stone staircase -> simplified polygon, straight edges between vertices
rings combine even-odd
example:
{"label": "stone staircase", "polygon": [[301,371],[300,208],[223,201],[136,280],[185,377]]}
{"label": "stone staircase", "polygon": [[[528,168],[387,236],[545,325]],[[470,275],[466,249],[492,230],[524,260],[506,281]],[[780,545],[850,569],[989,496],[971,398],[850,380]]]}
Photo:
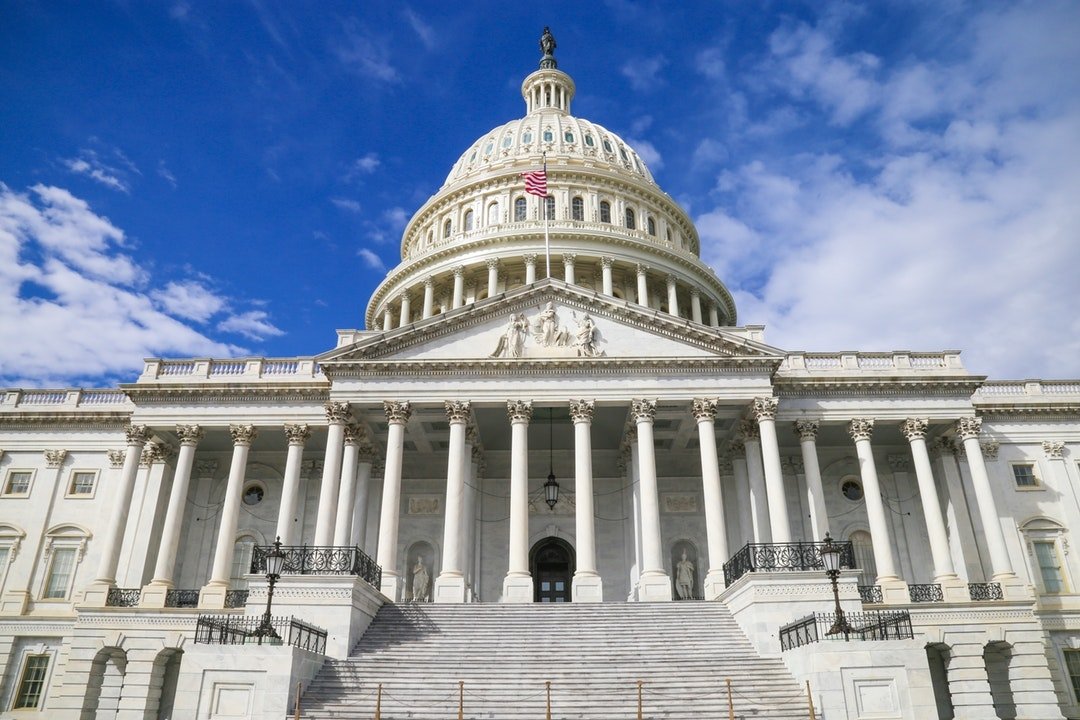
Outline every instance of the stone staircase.
{"label": "stone staircase", "polygon": [[682,602],[674,603],[384,605],[348,660],[328,660],[302,698],[302,717],[310,719],[374,719],[378,685],[382,685],[381,716],[382,720],[455,720],[458,716],[459,681],[464,681],[464,718],[471,720],[538,720],[545,717],[545,681],[551,681],[552,720],[632,720],[637,718],[638,679],[642,684],[643,718],[727,720],[729,712],[725,679],[731,678],[736,719],[803,720],[809,717],[804,689],[796,683],[780,660],[760,658],[723,604],[717,602]]}

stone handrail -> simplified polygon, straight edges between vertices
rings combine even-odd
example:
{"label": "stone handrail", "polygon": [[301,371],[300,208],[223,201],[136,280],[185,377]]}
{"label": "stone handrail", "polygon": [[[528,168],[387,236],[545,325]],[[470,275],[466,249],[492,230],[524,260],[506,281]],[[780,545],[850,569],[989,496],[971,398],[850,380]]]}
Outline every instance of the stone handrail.
{"label": "stone handrail", "polygon": [[853,371],[868,371],[877,372],[962,370],[963,366],[960,360],[959,352],[949,351],[934,353],[897,351],[884,353],[867,352],[813,353],[796,352],[788,354],[782,366],[787,371],[807,373],[843,373]]}
{"label": "stone handrail", "polygon": [[254,358],[214,359],[204,358],[173,360],[156,358],[147,360],[139,382],[178,382],[269,379],[276,380],[321,380],[325,377],[312,357],[293,357],[289,358]]}
{"label": "stone handrail", "polygon": [[975,394],[976,399],[984,399],[1025,398],[1029,399],[1050,396],[1073,396],[1080,395],[1080,380],[1063,380],[1057,381],[1035,380],[1025,381],[989,381],[979,387]]}
{"label": "stone handrail", "polygon": [[122,389],[14,389],[6,391],[0,399],[0,407],[50,410],[81,407],[90,408],[105,406],[120,406],[130,404],[127,395]]}

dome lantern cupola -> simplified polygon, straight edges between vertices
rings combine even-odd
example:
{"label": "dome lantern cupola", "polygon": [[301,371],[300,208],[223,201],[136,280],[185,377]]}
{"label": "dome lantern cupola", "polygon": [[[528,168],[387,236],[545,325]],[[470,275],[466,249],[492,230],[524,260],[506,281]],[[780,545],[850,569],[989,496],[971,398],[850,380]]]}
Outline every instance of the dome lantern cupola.
{"label": "dome lantern cupola", "polygon": [[528,76],[523,82],[521,91],[526,103],[526,114],[544,111],[552,111],[566,115],[570,115],[570,103],[575,91],[575,84],[569,75],[557,69],[557,63],[553,54],[556,45],[555,40],[549,29],[545,28],[539,44],[543,54],[539,64],[539,69]]}

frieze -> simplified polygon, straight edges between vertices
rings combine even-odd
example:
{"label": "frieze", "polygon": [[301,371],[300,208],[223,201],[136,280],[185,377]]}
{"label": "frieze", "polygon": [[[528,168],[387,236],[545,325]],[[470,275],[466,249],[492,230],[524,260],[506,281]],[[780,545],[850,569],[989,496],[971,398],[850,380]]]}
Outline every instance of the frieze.
{"label": "frieze", "polygon": [[699,512],[699,504],[697,495],[693,493],[661,493],[661,505],[664,513],[669,514],[693,514]]}
{"label": "frieze", "polygon": [[407,515],[437,515],[441,514],[441,496],[430,495],[432,496],[409,496],[407,506]]}
{"label": "frieze", "polygon": [[1065,443],[1061,441],[1043,441],[1042,446],[1045,454],[1048,459],[1062,459],[1064,456]]}

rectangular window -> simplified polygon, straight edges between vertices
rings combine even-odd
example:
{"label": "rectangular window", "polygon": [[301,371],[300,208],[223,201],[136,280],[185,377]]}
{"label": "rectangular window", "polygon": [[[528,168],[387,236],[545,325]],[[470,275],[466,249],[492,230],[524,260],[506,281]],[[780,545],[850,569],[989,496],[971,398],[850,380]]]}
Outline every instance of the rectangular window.
{"label": "rectangular window", "polygon": [[1034,471],[1034,465],[1029,463],[1018,463],[1012,465],[1012,469],[1016,486],[1019,487],[1038,487],[1038,481]]}
{"label": "rectangular window", "polygon": [[40,708],[44,689],[49,660],[49,655],[29,655],[27,657],[12,709]]}
{"label": "rectangular window", "polygon": [[32,475],[30,471],[13,470],[8,473],[7,481],[4,488],[4,495],[24,495],[29,492],[30,484]]}
{"label": "rectangular window", "polygon": [[1066,663],[1066,668],[1076,700],[1080,703],[1080,650],[1065,649],[1064,656]]}
{"label": "rectangular window", "polygon": [[96,477],[96,473],[92,471],[73,471],[68,494],[77,496],[82,495],[93,495]]}
{"label": "rectangular window", "polygon": [[1055,594],[1064,592],[1064,580],[1060,561],[1055,542],[1051,541],[1034,541],[1033,545],[1045,593]]}
{"label": "rectangular window", "polygon": [[66,599],[75,562],[76,548],[54,548],[44,591],[43,598],[48,599]]}
{"label": "rectangular window", "polygon": [[11,552],[11,546],[0,546],[0,590],[2,590],[4,580]]}

